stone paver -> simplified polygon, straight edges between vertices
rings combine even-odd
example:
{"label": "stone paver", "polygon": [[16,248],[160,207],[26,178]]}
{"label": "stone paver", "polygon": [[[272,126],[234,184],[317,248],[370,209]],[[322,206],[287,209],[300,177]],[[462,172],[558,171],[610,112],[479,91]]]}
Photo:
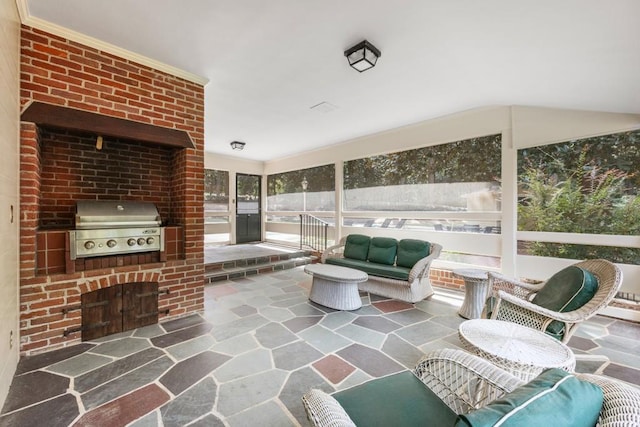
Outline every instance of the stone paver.
{"label": "stone paver", "polygon": [[179,361],[192,356],[210,348],[215,344],[215,339],[211,335],[207,334],[195,338],[189,341],[184,342],[168,348],[167,350],[172,357]]}
{"label": "stone paver", "polygon": [[269,348],[276,348],[288,343],[298,340],[298,337],[279,323],[272,322],[257,329],[255,333],[255,337],[262,346]]}
{"label": "stone paver", "polygon": [[219,386],[219,399],[217,405],[217,410],[223,415],[227,417],[271,399],[277,396],[288,375],[283,370],[271,370],[269,371],[223,384]]}
{"label": "stone paver", "polygon": [[278,348],[272,351],[275,366],[279,369],[291,371],[320,359],[324,355],[304,341],[299,341]]}
{"label": "stone paver", "polygon": [[77,356],[70,358],[47,367],[47,371],[75,377],[84,373],[90,371],[114,361],[114,358],[90,353],[84,353]]}
{"label": "stone paver", "polygon": [[233,357],[229,361],[219,368],[214,371],[214,376],[218,382],[222,383],[234,380],[239,378],[256,374],[274,368],[270,350],[264,349],[257,349],[247,353]]}
{"label": "stone paver", "polygon": [[214,370],[232,358],[228,356],[210,351],[197,354],[176,364],[159,379],[164,386],[175,395],[178,395],[199,381]]}
{"label": "stone paver", "polygon": [[[307,300],[311,279],[299,269],[254,276],[205,287],[205,312],[43,354],[22,359],[0,419],[0,425],[41,425],[44,418],[49,425],[68,426],[77,420],[78,424],[111,425],[115,422],[136,427],[152,427],[186,425],[198,427],[255,425],[308,426],[300,397],[312,387],[330,392],[344,389],[381,376],[412,368],[424,354],[435,349],[460,347],[457,328],[463,320],[457,314],[463,295],[441,290],[431,299],[411,304],[361,292],[363,307],[353,311],[338,311],[317,305]],[[596,316],[579,327],[570,344],[576,352],[608,355],[612,363],[578,362],[577,372],[594,372],[603,368],[606,374],[640,384],[640,324]]]}
{"label": "stone paver", "polygon": [[217,387],[212,378],[206,378],[205,379],[163,406],[160,410],[164,427],[181,427],[203,416],[212,410],[216,397]]}
{"label": "stone paver", "polygon": [[163,357],[104,384],[84,393],[81,397],[84,407],[88,410],[95,408],[111,400],[124,395],[156,380],[167,370],[174,364],[168,357],[164,356]]}

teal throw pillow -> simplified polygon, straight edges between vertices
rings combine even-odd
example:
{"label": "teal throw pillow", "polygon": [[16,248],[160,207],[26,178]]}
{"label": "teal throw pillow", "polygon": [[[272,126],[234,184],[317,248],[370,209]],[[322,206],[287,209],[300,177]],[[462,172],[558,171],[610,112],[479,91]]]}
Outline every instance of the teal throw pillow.
{"label": "teal throw pillow", "polygon": [[430,243],[422,240],[412,239],[403,239],[398,242],[398,249],[396,265],[402,267],[411,268],[421,259],[427,257],[430,253]]}
{"label": "teal throw pillow", "polygon": [[369,236],[357,234],[352,234],[347,237],[344,252],[344,257],[357,260],[366,261],[369,249],[370,242],[371,238]]}
{"label": "teal throw pillow", "polygon": [[374,263],[388,265],[394,265],[397,251],[397,240],[393,238],[379,237],[373,237],[370,243],[368,255],[368,261]]}
{"label": "teal throw pillow", "polygon": [[[532,303],[551,310],[559,312],[568,312],[573,311],[581,307],[593,298],[598,288],[598,280],[591,272],[575,266],[570,266],[556,273],[548,280],[540,291],[533,298]],[[561,339],[564,334],[564,323],[558,321],[554,321],[547,327],[547,332],[556,337]]]}
{"label": "teal throw pillow", "polygon": [[[409,370],[372,380],[351,388],[337,392],[332,395],[348,415],[355,425],[359,427],[387,427],[450,426],[454,424],[457,414],[451,409],[430,389]],[[338,427],[344,425],[337,423],[331,424],[324,424]]]}
{"label": "teal throw pillow", "polygon": [[549,369],[528,383],[481,408],[464,415],[459,415],[455,427],[497,426],[506,427],[539,426],[560,427],[583,427],[596,425],[603,403],[603,392],[596,384],[580,380],[574,376],[560,369]]}

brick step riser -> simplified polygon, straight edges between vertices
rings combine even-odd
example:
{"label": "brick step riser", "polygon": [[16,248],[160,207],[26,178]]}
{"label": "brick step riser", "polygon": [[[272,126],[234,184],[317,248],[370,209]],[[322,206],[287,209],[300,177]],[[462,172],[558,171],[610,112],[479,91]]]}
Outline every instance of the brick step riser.
{"label": "brick step riser", "polygon": [[314,262],[317,258],[309,256],[304,256],[302,257],[292,258],[282,261],[281,260],[260,265],[246,266],[243,268],[236,267],[232,271],[218,270],[205,273],[205,284],[209,284],[226,280],[234,279],[289,269],[308,264]]}
{"label": "brick step riser", "polygon": [[230,269],[243,268],[247,267],[260,268],[263,266],[272,264],[277,262],[281,262],[297,258],[310,256],[309,252],[303,251],[299,252],[252,258],[241,259],[223,262],[224,263],[213,263],[205,265],[205,275]]}

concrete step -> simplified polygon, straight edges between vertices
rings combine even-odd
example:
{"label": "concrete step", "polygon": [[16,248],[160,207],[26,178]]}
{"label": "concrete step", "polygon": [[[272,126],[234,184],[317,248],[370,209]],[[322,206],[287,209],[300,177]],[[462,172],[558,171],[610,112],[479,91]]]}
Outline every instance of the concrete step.
{"label": "concrete step", "polygon": [[303,265],[309,264],[319,259],[309,251],[302,250],[294,252],[251,258],[246,258],[218,263],[214,263],[205,265],[205,284],[254,275],[293,268]]}

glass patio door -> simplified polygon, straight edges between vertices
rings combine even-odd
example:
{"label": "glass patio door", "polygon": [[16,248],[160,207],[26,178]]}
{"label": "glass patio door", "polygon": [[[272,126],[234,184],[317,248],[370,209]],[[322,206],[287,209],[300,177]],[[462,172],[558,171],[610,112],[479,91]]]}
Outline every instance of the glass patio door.
{"label": "glass patio door", "polygon": [[236,174],[236,243],[243,243],[261,241],[261,177],[257,175]]}

